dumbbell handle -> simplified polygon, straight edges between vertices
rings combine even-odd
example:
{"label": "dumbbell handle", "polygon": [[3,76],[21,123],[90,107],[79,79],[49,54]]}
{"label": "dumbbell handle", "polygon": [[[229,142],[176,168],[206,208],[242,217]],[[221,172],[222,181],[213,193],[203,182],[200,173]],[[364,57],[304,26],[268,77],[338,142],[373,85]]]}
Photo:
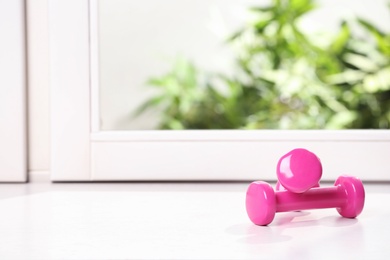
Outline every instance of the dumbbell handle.
{"label": "dumbbell handle", "polygon": [[340,186],[333,186],[331,187],[313,188],[303,193],[295,193],[287,191],[279,191],[275,193],[276,199],[276,212],[284,212],[298,210],[314,209],[331,208],[335,208],[342,207],[346,202],[346,197],[345,190]]}

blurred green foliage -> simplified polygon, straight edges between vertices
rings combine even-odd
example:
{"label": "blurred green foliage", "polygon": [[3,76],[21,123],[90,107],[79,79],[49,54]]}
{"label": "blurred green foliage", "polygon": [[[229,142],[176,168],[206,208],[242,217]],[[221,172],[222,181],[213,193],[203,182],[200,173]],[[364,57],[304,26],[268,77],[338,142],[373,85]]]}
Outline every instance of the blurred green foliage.
{"label": "blurred green foliage", "polygon": [[[236,66],[235,75],[226,75],[202,71],[197,68],[189,61],[181,58],[176,61],[171,71],[162,76],[150,78],[148,85],[158,89],[159,94],[151,98],[138,108],[134,114],[138,115],[150,109],[161,111],[160,129],[297,129],[390,128],[390,33],[381,31],[378,27],[363,19],[357,17],[353,22],[341,21],[338,32],[330,36],[315,34],[308,35],[297,26],[301,18],[315,8],[314,0],[273,0],[269,6],[251,8],[254,18],[229,38],[227,42],[236,52]],[[358,26],[358,32],[351,30]]]}

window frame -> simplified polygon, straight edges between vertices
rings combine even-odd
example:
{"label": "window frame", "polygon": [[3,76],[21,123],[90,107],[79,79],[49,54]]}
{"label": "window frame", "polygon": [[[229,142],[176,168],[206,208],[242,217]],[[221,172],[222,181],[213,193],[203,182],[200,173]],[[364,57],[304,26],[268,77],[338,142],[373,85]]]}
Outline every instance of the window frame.
{"label": "window frame", "polygon": [[342,174],[350,174],[369,181],[390,181],[390,166],[387,162],[390,152],[390,130],[186,130],[180,131],[162,130],[118,131],[100,131],[99,126],[99,101],[97,23],[97,0],[77,0],[61,1],[49,0],[49,22],[51,85],[51,180],[56,181],[242,181],[261,179],[266,180],[276,180],[275,167],[279,157],[295,147],[303,147],[313,151],[320,157],[324,167],[323,180],[333,180]]}

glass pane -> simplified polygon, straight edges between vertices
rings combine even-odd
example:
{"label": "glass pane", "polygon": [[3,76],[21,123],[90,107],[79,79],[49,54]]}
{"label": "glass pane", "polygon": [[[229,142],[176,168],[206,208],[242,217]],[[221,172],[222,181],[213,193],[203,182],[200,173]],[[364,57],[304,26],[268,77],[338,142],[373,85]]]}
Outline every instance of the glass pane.
{"label": "glass pane", "polygon": [[390,128],[390,11],[386,1],[329,1],[296,0],[292,1],[194,0],[98,0],[100,119],[102,130],[159,129],[250,129],[275,128],[294,129],[317,128]]}

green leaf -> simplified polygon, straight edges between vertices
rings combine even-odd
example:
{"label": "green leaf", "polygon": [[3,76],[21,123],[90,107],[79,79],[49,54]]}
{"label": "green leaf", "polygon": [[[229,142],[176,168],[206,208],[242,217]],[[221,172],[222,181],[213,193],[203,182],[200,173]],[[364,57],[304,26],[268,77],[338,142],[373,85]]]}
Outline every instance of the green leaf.
{"label": "green leaf", "polygon": [[168,127],[168,129],[177,130],[181,130],[185,129],[184,125],[179,120],[173,119],[169,121],[167,125]]}
{"label": "green leaf", "polygon": [[271,5],[273,6],[260,7],[256,6],[257,7],[249,7],[249,11],[258,12],[262,13],[272,11],[275,9],[275,6]]}
{"label": "green leaf", "polygon": [[348,53],[344,55],[344,61],[354,66],[360,70],[366,72],[373,72],[378,70],[379,69],[378,65],[374,62],[368,57],[361,55],[350,53]]}
{"label": "green leaf", "polygon": [[312,2],[314,1],[312,0],[290,0],[290,5],[292,10],[289,11],[294,12],[295,19],[313,10],[318,6]]}
{"label": "green leaf", "polygon": [[374,74],[368,75],[364,78],[363,83],[363,89],[368,93],[375,93],[381,91],[386,91],[390,90],[390,67],[381,70]]}
{"label": "green leaf", "polygon": [[272,19],[269,19],[265,20],[259,21],[254,24],[254,28],[255,28],[257,34],[259,34],[263,33],[266,28],[271,22]]}
{"label": "green leaf", "polygon": [[229,43],[230,42],[232,42],[236,40],[241,37],[243,36],[241,35],[243,35],[245,31],[244,29],[241,29],[228,36],[229,37],[225,40]]}
{"label": "green leaf", "polygon": [[373,35],[376,40],[379,47],[381,51],[385,53],[386,55],[390,56],[390,34],[387,35],[375,26],[366,20],[362,19],[363,18],[359,18],[357,19],[359,24]]}
{"label": "green leaf", "polygon": [[148,79],[146,83],[147,85],[157,87],[165,87],[170,77],[164,76],[160,78],[156,78],[156,77]]}
{"label": "green leaf", "polygon": [[140,105],[131,115],[132,118],[138,117],[139,116],[147,110],[154,108],[160,105],[160,104],[167,98],[163,95],[160,96],[152,97]]}
{"label": "green leaf", "polygon": [[362,18],[357,18],[358,23],[374,35],[384,36],[384,33],[382,32],[376,27],[372,24],[366,20]]}
{"label": "green leaf", "polygon": [[359,81],[363,80],[366,74],[358,70],[346,70],[346,71],[326,77],[328,83],[331,84],[345,84],[343,83],[353,84]]}
{"label": "green leaf", "polygon": [[351,33],[350,29],[348,25],[344,20],[341,25],[340,31],[334,40],[330,48],[331,48],[331,51],[337,54],[340,54],[343,49],[344,49],[350,38]]}
{"label": "green leaf", "polygon": [[358,115],[357,116],[357,112],[353,111],[346,111],[339,112],[333,115],[330,119],[326,124],[326,128],[331,129],[342,129],[348,127],[353,121],[357,119]]}

